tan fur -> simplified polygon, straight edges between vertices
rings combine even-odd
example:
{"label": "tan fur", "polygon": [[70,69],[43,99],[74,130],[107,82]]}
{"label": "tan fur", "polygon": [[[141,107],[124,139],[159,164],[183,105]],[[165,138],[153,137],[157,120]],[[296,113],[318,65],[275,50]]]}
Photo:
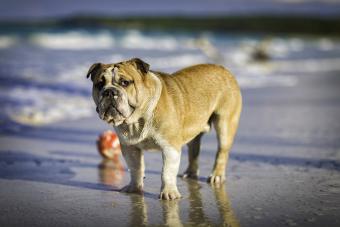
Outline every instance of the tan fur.
{"label": "tan fur", "polygon": [[[218,149],[214,166],[208,182],[219,183],[225,181],[225,169],[228,159],[228,155],[238,126],[242,103],[241,93],[237,83],[231,73],[221,66],[210,64],[195,65],[181,70],[170,75],[163,73],[149,71],[147,64],[139,59],[134,59],[120,63],[107,65],[101,64],[93,78],[94,85],[106,69],[117,67],[119,75],[114,77],[113,87],[120,77],[135,81],[124,90],[131,105],[135,108],[131,115],[126,118],[123,123],[115,126],[122,145],[123,153],[131,172],[131,183],[122,190],[130,193],[142,191],[144,171],[143,150],[157,149],[162,151],[163,163],[161,195],[161,199],[175,199],[180,197],[176,184],[176,177],[178,171],[181,147],[187,143],[189,147],[189,165],[182,177],[198,177],[198,158],[200,146],[200,139],[204,132],[208,131],[212,124],[216,128],[218,143]],[[97,106],[100,93],[94,86],[93,97]]]}

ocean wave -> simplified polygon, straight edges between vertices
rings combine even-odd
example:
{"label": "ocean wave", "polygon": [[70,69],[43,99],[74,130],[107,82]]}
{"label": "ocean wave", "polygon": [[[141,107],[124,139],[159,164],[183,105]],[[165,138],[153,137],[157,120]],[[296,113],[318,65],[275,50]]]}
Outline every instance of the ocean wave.
{"label": "ocean wave", "polygon": [[121,46],[128,49],[144,49],[165,50],[174,50],[179,49],[180,45],[180,43],[172,36],[165,36],[167,35],[159,36],[147,36],[136,30],[130,30],[121,38],[120,43]]}
{"label": "ocean wave", "polygon": [[104,49],[116,47],[128,49],[153,50],[172,51],[182,49],[192,49],[193,47],[187,44],[190,42],[191,38],[181,38],[166,34],[145,34],[137,30],[127,30],[123,32],[111,32],[107,30],[91,33],[89,32],[77,31],[49,32],[43,32],[33,33],[28,40],[34,44],[44,48],[55,49],[75,50],[98,49]]}
{"label": "ocean wave", "polygon": [[4,35],[6,36],[0,36],[0,49],[3,49],[11,47],[16,44],[17,40],[18,39],[14,36]]}
{"label": "ocean wave", "polygon": [[287,39],[279,38],[268,39],[268,51],[274,55],[272,56],[286,56],[288,53],[293,52],[297,52],[302,51],[305,47],[304,41],[302,39],[298,38],[289,38]]}
{"label": "ocean wave", "polygon": [[149,57],[145,59],[151,64],[151,66],[154,68],[162,70],[163,69],[167,69],[172,68],[177,70],[178,69],[192,65],[196,64],[205,63],[208,61],[207,57],[206,57],[202,54],[180,54],[178,55],[169,56],[155,57]]}
{"label": "ocean wave", "polygon": [[340,69],[340,58],[325,58],[321,59],[300,59],[290,60],[276,61],[271,63],[272,66],[276,68],[276,70],[279,70],[283,72],[314,73],[330,72],[335,71],[339,71]]}
{"label": "ocean wave", "polygon": [[293,87],[297,85],[298,81],[298,80],[297,76],[291,75],[278,75],[272,76],[244,75],[238,75],[237,78],[238,83],[241,88],[247,89],[251,88],[272,87]]}
{"label": "ocean wave", "polygon": [[[185,54],[181,54],[162,56],[152,57],[150,56],[146,56],[146,57],[142,59],[149,64],[150,64],[151,68],[151,69],[158,70],[166,70],[168,71],[170,69],[177,70],[181,68],[196,64],[202,63],[206,63],[209,59],[204,55],[199,53],[194,54],[188,53],[183,53]],[[109,58],[109,62],[113,63],[123,61],[129,59],[129,57],[127,56],[122,55],[118,54],[114,54]]]}
{"label": "ocean wave", "polygon": [[90,34],[85,32],[72,31],[74,32],[52,33],[38,33],[31,35],[30,40],[33,43],[41,47],[53,49],[65,49],[74,50],[95,49],[104,49],[113,47],[115,43],[114,37],[110,33],[105,31],[94,34]]}
{"label": "ocean wave", "polygon": [[24,124],[33,125],[41,125],[67,119],[71,120],[90,116],[94,114],[94,107],[90,99],[87,97],[76,95],[71,95],[61,92],[52,91],[47,89],[27,88],[16,87],[7,94],[7,98],[21,103],[20,105],[8,106],[5,109],[6,114],[14,121]]}
{"label": "ocean wave", "polygon": [[335,45],[334,41],[328,38],[321,38],[318,42],[318,46],[320,50],[325,51],[330,51],[334,49],[336,45]]}

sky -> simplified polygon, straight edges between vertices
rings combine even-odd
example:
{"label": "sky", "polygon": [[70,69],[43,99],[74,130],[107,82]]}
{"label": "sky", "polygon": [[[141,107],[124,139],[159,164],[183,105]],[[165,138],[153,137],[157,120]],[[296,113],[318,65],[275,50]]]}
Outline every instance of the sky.
{"label": "sky", "polygon": [[111,0],[80,0],[82,1],[62,0],[0,0],[0,20],[32,20],[50,18],[59,18],[78,15],[115,16],[165,15],[186,15],[191,16],[214,15],[218,14],[223,15],[256,14],[267,13],[292,15],[290,14],[305,15],[315,15],[324,17],[340,15],[340,0],[173,0],[169,1],[153,0],[136,1],[132,0],[117,1]]}

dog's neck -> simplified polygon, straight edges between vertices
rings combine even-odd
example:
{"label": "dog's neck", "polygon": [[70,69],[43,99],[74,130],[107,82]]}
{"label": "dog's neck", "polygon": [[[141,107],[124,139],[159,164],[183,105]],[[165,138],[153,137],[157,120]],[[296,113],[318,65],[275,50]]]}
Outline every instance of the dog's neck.
{"label": "dog's neck", "polygon": [[126,145],[131,145],[136,144],[144,140],[150,136],[150,132],[152,127],[153,127],[152,123],[153,113],[156,107],[161,95],[162,88],[162,84],[159,78],[152,72],[148,72],[148,76],[150,76],[155,83],[155,89],[154,93],[150,98],[148,105],[143,108],[136,108],[132,114],[123,124],[119,125],[116,129],[122,143]]}

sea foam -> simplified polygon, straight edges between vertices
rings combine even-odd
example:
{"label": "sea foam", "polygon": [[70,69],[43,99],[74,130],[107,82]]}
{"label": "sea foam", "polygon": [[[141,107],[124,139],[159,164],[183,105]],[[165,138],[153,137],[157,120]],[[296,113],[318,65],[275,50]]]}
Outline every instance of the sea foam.
{"label": "sea foam", "polygon": [[73,31],[75,32],[57,33],[41,33],[33,34],[30,38],[31,42],[37,45],[45,48],[56,49],[80,50],[89,49],[104,49],[113,47],[115,43],[115,40],[109,32],[100,32],[96,34],[89,34],[85,32]]}

